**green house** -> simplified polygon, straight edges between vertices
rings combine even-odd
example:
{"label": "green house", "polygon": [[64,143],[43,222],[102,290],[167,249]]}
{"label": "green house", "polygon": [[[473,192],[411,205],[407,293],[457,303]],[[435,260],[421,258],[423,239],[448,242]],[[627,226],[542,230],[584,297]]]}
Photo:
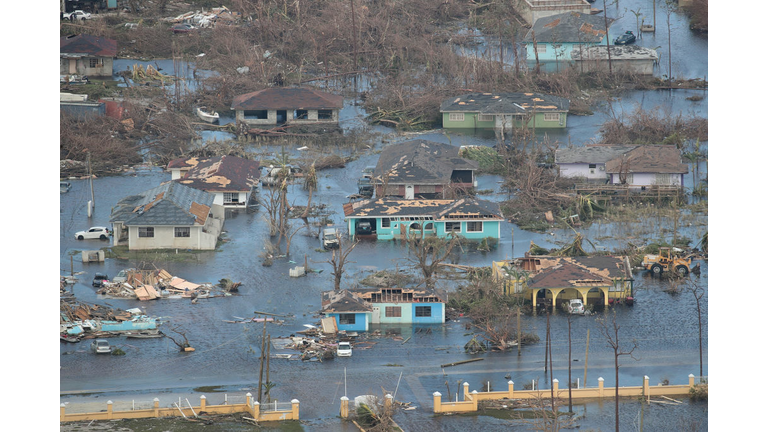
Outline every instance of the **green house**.
{"label": "green house", "polygon": [[567,124],[567,115],[569,108],[569,100],[561,97],[536,93],[471,93],[444,100],[441,105],[440,110],[442,114],[443,127],[447,129],[484,129],[508,131],[514,128],[565,128]]}

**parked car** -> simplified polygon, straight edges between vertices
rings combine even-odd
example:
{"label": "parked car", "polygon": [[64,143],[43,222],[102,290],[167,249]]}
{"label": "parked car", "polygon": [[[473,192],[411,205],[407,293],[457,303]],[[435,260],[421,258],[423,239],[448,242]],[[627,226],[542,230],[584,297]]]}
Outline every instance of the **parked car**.
{"label": "parked car", "polygon": [[336,228],[323,228],[321,233],[321,237],[322,245],[324,249],[335,249],[339,248],[339,230]]}
{"label": "parked car", "polygon": [[196,28],[190,24],[176,24],[171,27],[171,31],[174,33],[189,33],[195,30],[196,30]]}
{"label": "parked car", "polygon": [[104,284],[104,282],[108,282],[109,278],[107,274],[101,273],[96,273],[92,282],[93,287],[102,287]]}
{"label": "parked car", "polygon": [[103,339],[97,339],[92,341],[90,347],[92,352],[98,354],[111,353],[111,347],[108,341]]}
{"label": "parked car", "polygon": [[578,299],[570,299],[566,307],[569,314],[584,314],[585,311],[584,306],[582,300]]}
{"label": "parked car", "polygon": [[116,276],[112,279],[112,282],[119,283],[127,282],[127,273],[134,269],[123,269],[118,272]]}
{"label": "parked car", "polygon": [[108,228],[104,227],[92,227],[85,231],[79,231],[75,233],[75,237],[77,240],[92,239],[99,239],[106,240],[111,233]]}
{"label": "parked car", "polygon": [[635,42],[636,38],[632,31],[627,31],[622,35],[618,37],[614,40],[614,45],[624,45],[631,44]]}
{"label": "parked car", "polygon": [[352,348],[350,343],[348,342],[339,342],[337,349],[337,356],[340,357],[351,357],[352,353]]}
{"label": "parked car", "polygon": [[357,234],[362,235],[368,235],[372,234],[372,227],[370,222],[366,221],[363,221],[358,223],[357,228]]}
{"label": "parked car", "polygon": [[91,19],[91,14],[83,11],[81,10],[76,10],[70,13],[64,13],[62,16],[62,20],[66,19],[71,21],[75,21],[80,20],[84,21],[88,19]]}

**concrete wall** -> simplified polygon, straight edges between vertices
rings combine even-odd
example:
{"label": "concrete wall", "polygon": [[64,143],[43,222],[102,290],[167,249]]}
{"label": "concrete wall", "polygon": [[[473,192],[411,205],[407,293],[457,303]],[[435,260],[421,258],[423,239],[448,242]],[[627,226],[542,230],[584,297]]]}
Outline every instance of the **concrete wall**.
{"label": "concrete wall", "polygon": [[[113,59],[106,57],[84,57],[82,58],[60,58],[60,75],[72,75],[99,76],[112,76],[113,68]],[[90,60],[94,58],[101,60],[103,66],[94,68],[90,67]]]}
{"label": "concrete wall", "polygon": [[600,180],[604,181],[608,179],[608,176],[605,171],[605,164],[595,164],[596,168],[589,168],[589,163],[563,163],[558,165],[561,177],[582,177],[588,180]]}
{"label": "concrete wall", "polygon": [[[433,393],[433,413],[442,413],[473,412],[478,410],[478,402],[484,400],[517,399],[545,399],[550,397],[553,390],[556,397],[560,399],[568,398],[569,392],[567,388],[559,389],[559,381],[554,379],[552,389],[524,390],[515,390],[513,381],[508,381],[508,387],[505,391],[483,392],[473,391],[469,393],[469,383],[464,383],[463,401],[446,402],[442,401],[442,395],[438,392]],[[695,384],[695,379],[694,375],[688,375],[688,385],[649,386],[649,377],[645,376],[641,386],[627,387],[619,387],[619,397],[683,396],[688,395],[690,390]],[[615,397],[616,388],[605,388],[602,376],[598,381],[598,388],[589,388],[571,389],[571,398],[576,399],[609,398]]]}
{"label": "concrete wall", "polygon": [[229,414],[241,412],[250,415],[257,421],[299,420],[299,401],[295,399],[291,401],[292,410],[262,412],[259,403],[252,400],[252,396],[249,392],[246,396],[246,402],[242,404],[212,405],[207,405],[205,395],[200,396],[200,405],[196,407],[184,407],[160,408],[158,399],[154,398],[154,407],[150,409],[123,411],[113,411],[112,401],[106,401],[106,411],[88,413],[66,414],[65,405],[61,403],[60,410],[60,422],[127,419],[171,417],[180,417],[195,418],[197,414],[204,411],[208,414]]}
{"label": "concrete wall", "polygon": [[[332,110],[332,118],[327,120],[320,120],[318,117],[318,110],[308,110],[307,119],[299,119],[293,118],[295,110],[286,110],[286,124],[307,124],[330,123],[338,123],[339,119],[339,110]],[[236,120],[238,124],[244,124],[250,126],[274,125],[278,123],[277,110],[268,110],[268,119],[246,119],[243,110],[236,110]]]}
{"label": "concrete wall", "polygon": [[[645,173],[633,173],[628,175],[627,182],[631,187],[637,187],[655,185],[666,185],[683,186],[683,174],[667,174]],[[610,184],[621,184],[620,176],[617,174],[610,174]],[[663,178],[670,180],[666,182]]]}
{"label": "concrete wall", "polygon": [[653,58],[643,59],[611,59],[610,69],[607,58],[603,60],[577,60],[572,62],[572,67],[576,68],[581,72],[585,72],[602,71],[607,72],[610,70],[628,72],[643,75],[653,75],[655,61]]}
{"label": "concrete wall", "polygon": [[139,226],[128,226],[128,242],[129,250],[174,249],[210,250],[214,250],[219,236],[223,227],[224,223],[223,214],[224,209],[219,206],[213,206],[219,208],[222,213],[221,218],[209,217],[204,227],[198,225],[190,227],[190,237],[174,237],[174,226],[154,226],[154,237],[138,237]]}
{"label": "concrete wall", "polygon": [[513,0],[513,7],[528,24],[532,25],[536,20],[540,18],[568,12],[578,12],[586,14],[590,13],[591,6],[585,0]]}

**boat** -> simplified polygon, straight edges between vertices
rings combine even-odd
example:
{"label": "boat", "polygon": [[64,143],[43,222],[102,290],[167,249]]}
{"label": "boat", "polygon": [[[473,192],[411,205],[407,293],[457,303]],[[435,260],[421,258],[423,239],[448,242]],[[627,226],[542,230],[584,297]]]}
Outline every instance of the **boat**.
{"label": "boat", "polygon": [[163,333],[159,331],[139,331],[137,332],[127,332],[123,334],[128,338],[140,338],[138,339],[147,338],[159,338],[164,337]]}
{"label": "boat", "polygon": [[211,113],[204,111],[204,107],[196,107],[196,113],[199,118],[205,122],[213,124],[218,122],[219,118],[219,114],[216,112]]}

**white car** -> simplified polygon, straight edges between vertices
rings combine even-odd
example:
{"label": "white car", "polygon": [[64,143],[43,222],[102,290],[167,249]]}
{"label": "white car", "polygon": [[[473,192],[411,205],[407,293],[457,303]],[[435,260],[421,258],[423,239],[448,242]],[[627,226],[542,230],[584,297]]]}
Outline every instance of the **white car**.
{"label": "white car", "polygon": [[67,19],[73,21],[83,20],[91,19],[91,14],[83,11],[81,10],[76,10],[70,13],[66,13],[62,15],[62,19]]}
{"label": "white car", "polygon": [[352,349],[350,343],[348,342],[339,342],[337,349],[337,356],[340,357],[351,357],[352,353]]}
{"label": "white car", "polygon": [[97,354],[111,353],[111,348],[108,341],[103,339],[97,339],[91,342],[91,351]]}
{"label": "white car", "polygon": [[584,306],[582,301],[579,299],[571,299],[568,304],[567,307],[567,311],[571,314],[584,314],[585,312]]}
{"label": "white car", "polygon": [[77,240],[92,239],[99,239],[106,240],[111,234],[108,228],[104,227],[92,227],[85,231],[79,231],[75,233],[75,237]]}

